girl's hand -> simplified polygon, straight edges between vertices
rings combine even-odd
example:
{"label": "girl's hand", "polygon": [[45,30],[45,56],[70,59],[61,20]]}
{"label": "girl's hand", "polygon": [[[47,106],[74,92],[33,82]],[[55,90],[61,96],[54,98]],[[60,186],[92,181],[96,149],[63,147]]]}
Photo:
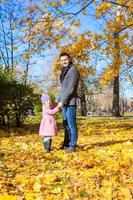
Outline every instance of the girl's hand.
{"label": "girl's hand", "polygon": [[56,101],[53,106],[54,107],[56,107],[58,104]]}

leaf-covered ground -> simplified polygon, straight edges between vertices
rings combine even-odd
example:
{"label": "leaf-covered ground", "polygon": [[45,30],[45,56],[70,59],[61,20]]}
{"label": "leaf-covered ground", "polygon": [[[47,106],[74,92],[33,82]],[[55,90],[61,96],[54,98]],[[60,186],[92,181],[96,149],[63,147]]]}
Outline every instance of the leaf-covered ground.
{"label": "leaf-covered ground", "polygon": [[41,139],[37,133],[37,127],[32,126],[31,130],[22,129],[18,131],[22,134],[12,132],[10,137],[5,135],[4,131],[0,132],[1,139],[0,146],[0,200],[6,200],[10,199],[17,200],[65,200],[129,200],[133,198],[133,125],[133,119],[126,119],[78,118],[79,140],[78,151],[68,154],[62,150],[57,150],[63,138],[63,130],[60,129],[59,134],[53,141],[53,151],[49,154],[44,152]]}

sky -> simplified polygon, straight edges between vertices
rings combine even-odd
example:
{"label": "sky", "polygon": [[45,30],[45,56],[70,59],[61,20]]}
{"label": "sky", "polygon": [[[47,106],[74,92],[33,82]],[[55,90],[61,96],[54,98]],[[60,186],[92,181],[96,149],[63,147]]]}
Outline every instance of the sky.
{"label": "sky", "polygon": [[[43,56],[39,56],[35,55],[31,60],[32,63],[35,63],[30,66],[29,74],[29,78],[38,83],[46,76],[50,76],[50,75],[52,72],[54,62],[56,57],[58,56],[59,52],[54,46],[52,49],[46,49],[45,52],[42,52]],[[101,33],[102,35],[102,30],[104,26],[104,22],[101,20],[96,20],[95,15],[95,11],[92,5],[90,5],[87,10],[87,15],[85,16],[81,13],[82,14],[78,15],[77,19],[80,19],[81,23],[81,26],[77,28],[77,31],[79,34],[89,30],[94,32]],[[130,84],[127,81],[123,83],[123,87],[125,88],[125,96],[129,98],[132,97],[133,97],[133,93],[132,91],[133,89]],[[104,64],[105,63],[101,60],[98,64],[98,69],[99,73],[101,71]],[[76,12],[80,9],[79,8],[78,6],[73,6],[71,10],[68,11],[71,12]],[[19,1],[20,3],[24,2],[26,6],[27,5],[27,1],[25,0],[24,1],[20,0]],[[73,4],[77,0],[72,0]],[[21,63],[19,63],[19,66],[22,67]],[[15,0],[11,0],[13,1]]]}

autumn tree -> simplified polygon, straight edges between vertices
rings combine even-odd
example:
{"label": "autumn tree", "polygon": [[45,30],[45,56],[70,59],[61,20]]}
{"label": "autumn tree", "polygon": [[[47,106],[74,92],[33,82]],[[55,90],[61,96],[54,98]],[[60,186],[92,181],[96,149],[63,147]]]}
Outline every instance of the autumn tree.
{"label": "autumn tree", "polygon": [[[120,72],[123,67],[124,64],[128,62],[128,59],[131,54],[132,49],[130,43],[127,43],[129,36],[128,32],[130,27],[132,26],[131,17],[131,4],[130,0],[128,3],[125,1],[117,1],[116,3],[105,1],[104,1],[97,10],[97,17],[103,16],[106,22],[105,30],[104,31],[104,35],[106,43],[105,51],[110,60],[109,61],[110,63],[105,70],[103,77],[104,83],[105,83],[109,82],[112,78],[114,91],[113,94],[113,105],[112,112],[113,116],[120,116],[119,107],[119,89],[120,85],[119,84],[119,80]],[[128,65],[125,66],[128,68]]]}
{"label": "autumn tree", "polygon": [[[90,55],[86,53],[86,49],[91,48],[91,46],[96,45],[94,40],[90,40],[89,36],[86,36],[87,33],[83,33],[85,34],[77,35],[75,33],[75,37],[72,37],[71,40],[69,40],[68,44],[60,46],[60,51],[63,52],[68,52],[71,56],[73,60],[73,62],[76,66],[78,69],[80,73],[80,80],[78,90],[78,94],[80,99],[81,107],[81,115],[86,116],[87,114],[86,100],[86,96],[88,93],[88,76],[93,74],[94,76],[94,66],[89,63],[90,57]],[[59,77],[59,73],[61,69],[61,66],[59,62],[59,58],[57,58],[56,62],[55,60],[54,71],[55,75]],[[76,43],[75,41],[76,39]]]}
{"label": "autumn tree", "polygon": [[[31,47],[30,40],[26,40],[25,38],[27,34],[27,31],[29,34],[30,30],[31,29],[26,30],[24,20],[27,15],[26,10],[26,5],[21,2],[23,1],[19,1],[17,2],[8,0],[10,1],[2,1],[0,5],[1,12],[0,19],[0,27],[1,31],[0,32],[0,46],[1,64],[3,68],[12,69],[12,70],[16,68],[17,67],[23,67],[24,75],[25,82],[26,82],[28,74],[28,68],[30,64],[29,59],[30,61],[29,51],[31,51]],[[33,18],[32,14],[31,17]]]}
{"label": "autumn tree", "polygon": [[[18,45],[20,41],[20,26],[18,22],[20,18],[20,13],[19,15],[20,10],[18,7],[20,4],[17,6],[15,2],[6,1],[2,1],[2,2],[0,5],[1,14],[0,17],[0,49],[1,61],[1,65],[6,68],[11,68],[13,69],[15,65],[19,62],[20,56],[18,52]],[[13,11],[17,10],[16,11],[16,12]]]}
{"label": "autumn tree", "polygon": [[[132,66],[129,63],[129,57],[130,59],[132,53],[132,49],[131,40],[129,40],[129,35],[128,33],[132,25],[133,25],[132,20],[132,15],[131,10],[132,8],[131,1],[120,0],[116,1],[84,1],[83,5],[79,0],[78,5],[82,7],[76,12],[75,11],[71,12],[69,11],[67,12],[62,9],[62,11],[60,11],[63,16],[68,16],[65,18],[70,19],[72,19],[82,12],[86,14],[87,7],[93,4],[94,8],[95,6],[97,19],[102,18],[105,25],[101,37],[97,38],[96,34],[92,33],[92,38],[96,37],[95,38],[95,43],[93,46],[91,45],[87,47],[86,52],[86,53],[90,54],[90,52],[95,51],[98,49],[101,50],[101,54],[103,54],[105,59],[108,61],[106,66],[104,66],[104,70],[102,75],[101,78],[102,86],[108,85],[107,84],[111,81],[113,85],[113,102],[112,115],[115,116],[120,116],[119,107],[119,89],[120,87],[119,78],[122,69],[124,65],[127,68]],[[81,45],[80,48],[81,52],[83,53],[82,51],[83,45]],[[69,3],[69,5],[71,1],[65,1],[65,3]],[[76,6],[76,2],[72,4]],[[84,52],[83,56],[84,54],[85,56],[85,50]],[[74,24],[74,19],[73,22]]]}

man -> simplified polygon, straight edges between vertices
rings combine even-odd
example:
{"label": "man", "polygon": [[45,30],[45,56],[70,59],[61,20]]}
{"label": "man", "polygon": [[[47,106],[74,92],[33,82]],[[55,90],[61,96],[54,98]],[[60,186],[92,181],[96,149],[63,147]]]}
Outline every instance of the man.
{"label": "man", "polygon": [[79,81],[79,73],[75,66],[73,64],[70,55],[67,53],[61,53],[60,56],[60,62],[63,67],[62,68],[60,76],[60,80],[61,86],[60,91],[57,98],[57,101],[62,103],[63,107],[62,108],[63,119],[63,123],[65,131],[64,140],[63,146],[61,148],[66,150],[66,152],[70,152],[75,151],[77,144],[78,136],[76,120],[76,99],[78,95],[77,94],[77,89]]}

